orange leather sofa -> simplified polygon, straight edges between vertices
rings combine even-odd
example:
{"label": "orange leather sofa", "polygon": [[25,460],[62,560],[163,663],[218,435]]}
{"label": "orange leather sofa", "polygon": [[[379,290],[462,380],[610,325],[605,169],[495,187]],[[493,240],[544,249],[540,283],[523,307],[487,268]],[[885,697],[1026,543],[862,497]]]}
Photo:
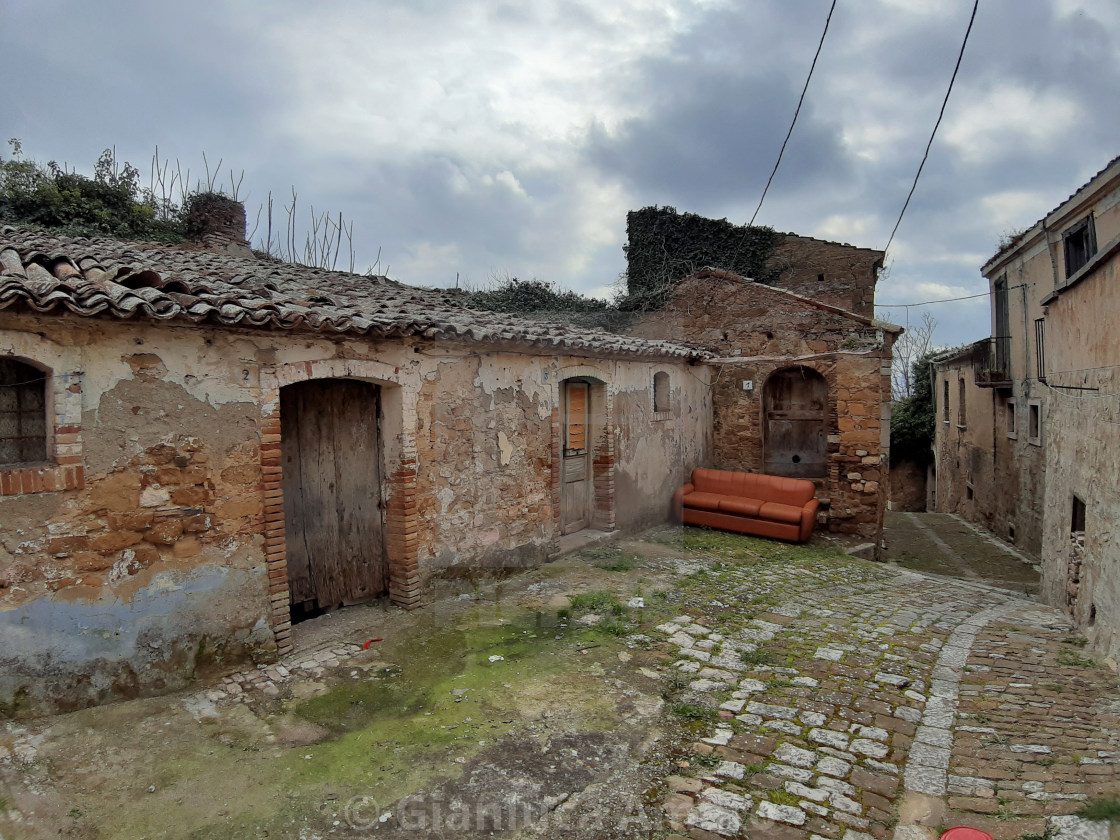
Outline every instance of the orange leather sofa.
{"label": "orange leather sofa", "polygon": [[770,475],[697,468],[692,472],[692,481],[675,492],[673,500],[674,515],[683,523],[697,525],[797,542],[807,542],[812,532],[819,503],[815,496],[815,487],[812,481]]}

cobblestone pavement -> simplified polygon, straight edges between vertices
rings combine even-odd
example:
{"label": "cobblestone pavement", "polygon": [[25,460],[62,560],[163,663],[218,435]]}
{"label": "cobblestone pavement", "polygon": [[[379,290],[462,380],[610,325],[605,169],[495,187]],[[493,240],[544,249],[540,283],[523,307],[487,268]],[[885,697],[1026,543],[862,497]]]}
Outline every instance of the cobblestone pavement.
{"label": "cobblestone pavement", "polygon": [[[1120,707],[1113,674],[1085,658],[1066,620],[1056,611],[990,586],[883,567],[815,568],[797,564],[787,567],[730,566],[695,579],[687,610],[655,630],[675,651],[676,713],[702,719],[704,708],[718,702],[719,720],[695,724],[694,742],[677,775],[668,778],[664,810],[674,830],[700,840],[715,837],[868,840],[925,840],[956,824],[982,828],[998,839],[1026,837],[1108,839],[1107,825],[1072,816],[1087,800],[1120,792]],[[730,604],[746,604],[739,627],[728,616]]]}
{"label": "cobblestone pavement", "polygon": [[1030,596],[1037,596],[1040,589],[1040,566],[1011,546],[954,514],[887,512],[885,522],[885,543],[884,560],[911,569],[996,585],[1008,590]]}
{"label": "cobblestone pavement", "polygon": [[[620,547],[635,566],[616,593],[639,605],[591,642],[573,640],[568,657],[584,658],[587,684],[642,709],[593,737],[614,738],[625,725],[648,736],[648,753],[608,745],[596,754],[588,734],[563,733],[543,713],[526,731],[535,739],[505,751],[453,758],[465,768],[460,787],[474,785],[484,770],[500,781],[487,783],[502,791],[524,780],[526,763],[540,748],[539,787],[557,786],[549,818],[512,832],[561,838],[643,837],[657,840],[935,840],[949,826],[968,825],[990,832],[997,840],[1109,840],[1107,823],[1090,822],[1075,815],[1090,800],[1120,797],[1120,695],[1115,674],[1086,657],[1082,639],[1060,613],[1004,587],[847,558],[826,545],[803,548],[688,529]],[[166,703],[180,706],[202,727],[220,732],[234,720],[275,727],[284,703],[315,688],[360,677],[372,653],[352,640],[366,627],[356,618],[342,640],[339,634],[308,638],[304,648],[281,662],[244,670]],[[0,729],[0,771],[20,770],[27,789],[49,786],[50,722]],[[533,604],[572,604],[574,566],[523,588]],[[347,828],[336,805],[324,802],[324,826],[299,830],[299,838],[380,836]],[[549,755],[578,754],[580,762],[603,766],[609,747],[619,753],[605,778],[591,785],[570,761],[554,764]],[[610,616],[580,615],[571,617],[573,626],[593,626]],[[453,778],[427,793],[462,794]],[[969,551],[962,534],[952,543],[959,556]],[[455,706],[467,700],[458,689],[445,703]],[[316,747],[300,747],[298,758],[309,760]],[[571,827],[593,815],[586,832]],[[243,836],[298,836],[278,831]],[[553,697],[563,688],[555,683],[544,691]],[[127,714],[123,703],[104,714]]]}

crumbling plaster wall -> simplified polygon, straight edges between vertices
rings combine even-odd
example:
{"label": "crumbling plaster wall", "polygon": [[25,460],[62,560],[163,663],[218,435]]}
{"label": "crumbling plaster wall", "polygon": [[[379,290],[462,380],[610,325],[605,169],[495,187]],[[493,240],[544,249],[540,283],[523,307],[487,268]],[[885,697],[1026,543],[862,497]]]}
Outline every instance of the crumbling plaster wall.
{"label": "crumbling plaster wall", "polygon": [[[1120,435],[1116,435],[1120,417],[1120,398],[1090,401],[1077,392],[1050,398],[1046,420],[1046,493],[1043,532],[1043,597],[1048,603],[1064,608],[1091,640],[1095,649],[1114,660],[1120,660],[1120,521],[1120,484],[1116,472],[1120,457]],[[1080,377],[1085,387],[1101,388],[1100,394],[1120,394],[1120,378],[1115,369],[1096,369]],[[1085,530],[1079,534],[1072,532],[1072,507],[1075,494],[1085,505]]]}
{"label": "crumbling plaster wall", "polygon": [[[614,441],[609,464],[613,524],[630,529],[668,518],[669,487],[708,457],[711,418],[705,369],[678,362],[617,361],[479,351],[478,346],[452,346],[54,318],[0,313],[0,353],[28,358],[66,378],[65,398],[74,416],[56,450],[71,453],[85,469],[80,489],[50,488],[0,497],[0,713],[46,708],[68,708],[175,689],[203,671],[249,658],[274,656],[286,606],[286,585],[274,576],[276,547],[267,540],[270,497],[261,462],[277,388],[304,375],[347,375],[350,370],[371,371],[383,387],[383,449],[388,460],[383,493],[393,503],[392,471],[397,461],[414,465],[416,521],[412,540],[421,581],[452,569],[524,565],[545,560],[556,539],[551,463],[561,379],[568,375],[594,375],[606,383]],[[652,418],[652,375],[660,369],[671,373],[673,411],[659,419]]]}
{"label": "crumbling plaster wall", "polygon": [[[421,577],[473,575],[484,569],[540,563],[554,550],[557,536],[552,447],[559,430],[560,385],[567,378],[584,378],[603,385],[607,404],[591,424],[615,438],[609,468],[612,493],[610,517],[616,529],[631,530],[668,519],[670,495],[665,489],[704,460],[710,440],[711,408],[707,393],[707,369],[676,362],[659,363],[500,353],[464,355],[451,349],[425,352],[425,369],[417,405],[417,496]],[[670,412],[654,416],[651,379],[657,370],[670,373]]]}
{"label": "crumbling plaster wall", "polygon": [[254,345],[227,334],[4,314],[0,319],[0,353],[21,355],[70,378],[72,392],[80,396],[80,415],[66,428],[67,452],[78,451],[85,475],[80,489],[3,496],[0,505],[0,709],[67,708],[173,689],[209,666],[268,652],[273,646],[261,563],[258,410],[244,376],[253,361]]}
{"label": "crumbling plaster wall", "polygon": [[[1065,608],[1101,654],[1120,661],[1120,475],[1116,472],[1120,459],[1120,371],[1120,334],[1111,326],[1120,323],[1120,258],[1113,257],[1091,276],[1062,293],[1047,309],[1048,383],[1052,387],[1045,418],[1046,483],[1043,528],[1043,596],[1049,603]],[[1074,495],[1085,504],[1085,532],[1073,532],[1072,513]]]}
{"label": "crumbling plaster wall", "polygon": [[[683,282],[667,306],[638,320],[630,332],[643,337],[695,341],[715,349],[724,358],[713,366],[713,431],[711,467],[758,472],[763,471],[763,394],[766,378],[779,369],[803,364],[823,374],[828,386],[828,475],[818,481],[824,523],[831,530],[878,539],[885,511],[889,457],[889,399],[892,334],[860,320],[757,283],[720,272],[708,272]],[[743,380],[753,383],[752,391],[743,390]]]}

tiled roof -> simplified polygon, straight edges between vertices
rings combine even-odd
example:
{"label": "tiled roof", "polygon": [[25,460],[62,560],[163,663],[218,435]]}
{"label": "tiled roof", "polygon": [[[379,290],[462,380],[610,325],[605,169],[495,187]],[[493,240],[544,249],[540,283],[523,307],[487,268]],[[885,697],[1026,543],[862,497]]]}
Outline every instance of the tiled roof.
{"label": "tiled roof", "polygon": [[337,272],[284,263],[233,256],[224,253],[156,243],[66,236],[27,227],[0,226],[0,308],[104,318],[349,334],[378,338],[415,336],[424,338],[536,347],[579,355],[697,359],[707,357],[705,350],[679,343],[632,338],[603,331],[464,308],[454,293],[412,287],[384,278]]}

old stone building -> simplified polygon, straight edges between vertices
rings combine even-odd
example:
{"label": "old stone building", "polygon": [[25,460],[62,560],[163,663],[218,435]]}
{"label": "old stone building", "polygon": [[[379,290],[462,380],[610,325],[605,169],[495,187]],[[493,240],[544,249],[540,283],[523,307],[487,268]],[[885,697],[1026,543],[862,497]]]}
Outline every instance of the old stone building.
{"label": "old stone building", "polygon": [[465,310],[450,297],[386,280],[257,260],[245,255],[243,218],[224,238],[209,230],[207,247],[72,238],[6,226],[0,236],[0,712],[63,708],[171,690],[215,667],[292,648],[291,620],[379,594],[406,608],[419,603],[434,580],[544,561],[562,535],[584,529],[631,530],[667,519],[671,489],[710,457],[712,420],[705,352],[679,345]]}
{"label": "old stone building", "polygon": [[887,482],[889,369],[894,329],[869,318],[881,253],[787,235],[773,253],[773,286],[710,270],[680,281],[660,312],[639,317],[629,336],[465,309],[459,295],[255,258],[245,244],[242,208],[216,199],[192,225],[198,241],[180,246],[71,237],[11,226],[0,232],[0,712],[72,707],[175,689],[212,669],[291,650],[293,621],[379,595],[407,609],[422,603],[436,584],[539,563],[556,553],[562,537],[585,530],[626,532],[668,520],[672,492],[699,465],[812,478],[823,503],[822,524],[879,543]]}
{"label": "old stone building", "polygon": [[1120,383],[1115,376],[1120,357],[1120,340],[1116,327],[1120,303],[1115,284],[1120,243],[1120,161],[1118,157],[1051,212],[1018,236],[982,267],[990,285],[993,335],[936,363],[938,412],[936,452],[938,510],[957,511],[1013,542],[1043,565],[1043,593],[1049,602],[1066,607],[1100,650],[1120,658],[1120,581],[1114,532],[1120,516],[1116,467],[1120,454],[1116,425],[1120,404]]}
{"label": "old stone building", "polygon": [[629,298],[640,308],[652,300],[654,311],[640,316],[629,332],[643,337],[696,342],[715,351],[712,394],[714,423],[712,466],[814,479],[821,502],[820,521],[830,530],[863,536],[879,551],[888,489],[889,451],[890,370],[893,341],[902,329],[873,320],[875,290],[884,252],[683,213],[671,207],[648,207],[627,214],[627,283]]}
{"label": "old stone building", "polygon": [[[809,478],[818,483],[822,521],[829,530],[861,535],[879,546],[888,484],[891,347],[900,329],[824,302],[717,270],[704,270],[682,281],[661,311],[643,316],[630,332],[648,338],[696,340],[719,354],[707,363],[713,368],[713,467]],[[867,260],[859,284],[850,281],[835,294],[863,298],[873,293],[877,260]],[[854,249],[834,243],[832,250],[841,256]],[[809,239],[818,254],[823,243]]]}

